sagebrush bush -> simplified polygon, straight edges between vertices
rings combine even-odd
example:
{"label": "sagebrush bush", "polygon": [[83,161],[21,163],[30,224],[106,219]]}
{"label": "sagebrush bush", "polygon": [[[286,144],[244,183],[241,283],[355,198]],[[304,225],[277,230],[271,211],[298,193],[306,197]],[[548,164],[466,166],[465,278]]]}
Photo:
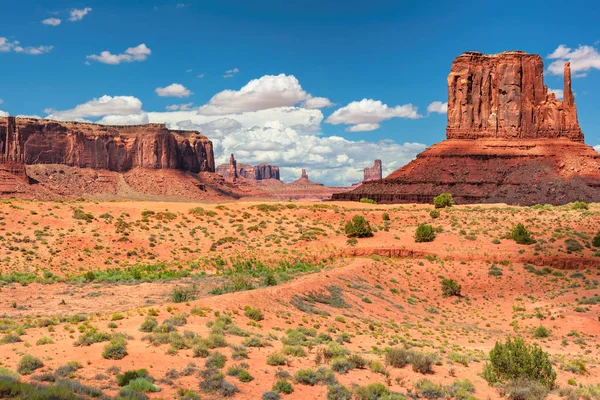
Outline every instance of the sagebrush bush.
{"label": "sagebrush bush", "polygon": [[419,243],[422,242],[430,242],[434,240],[435,238],[435,233],[434,228],[430,225],[423,223],[419,224],[416,230],[414,238],[415,238],[415,242]]}
{"label": "sagebrush bush", "polygon": [[510,237],[517,243],[520,244],[528,245],[532,244],[536,242],[531,235],[531,234],[525,227],[521,222],[512,229]]}
{"label": "sagebrush bush", "polygon": [[368,198],[362,198],[358,201],[362,203],[372,204],[376,204],[376,201]]}
{"label": "sagebrush bush", "polygon": [[105,345],[102,355],[105,359],[119,360],[122,359],[127,355],[126,346],[126,342],[125,338],[121,336],[115,335],[110,341],[109,343]]}
{"label": "sagebrush bush", "polygon": [[500,388],[501,393],[509,400],[544,400],[548,394],[548,387],[538,381],[524,378],[520,378],[509,381]]}
{"label": "sagebrush bush", "polygon": [[440,217],[440,211],[436,209],[432,210],[431,210],[429,214],[432,219],[435,219]]}
{"label": "sagebrush bush", "polygon": [[461,285],[456,282],[455,280],[446,278],[441,281],[441,282],[443,297],[457,296],[461,296]]}
{"label": "sagebrush bush", "polygon": [[280,379],[274,384],[272,390],[278,393],[290,394],[294,391],[293,387],[291,383],[284,379]]}
{"label": "sagebrush bush", "polygon": [[411,361],[415,353],[407,349],[395,348],[390,348],[385,355],[385,360],[386,364],[392,367],[397,368],[402,368],[411,363]]}
{"label": "sagebrush bush", "polygon": [[434,359],[431,355],[422,353],[415,353],[412,359],[412,365],[413,371],[423,374],[432,374],[433,370],[432,366],[433,366]]}
{"label": "sagebrush bush", "polygon": [[596,247],[600,247],[600,231],[592,240],[592,245]]}
{"label": "sagebrush bush", "polygon": [[356,215],[351,219],[353,220],[348,221],[345,226],[344,231],[348,237],[364,238],[373,236],[372,230],[368,221],[364,217]]}
{"label": "sagebrush bush", "polygon": [[267,358],[267,365],[273,366],[277,366],[286,365],[288,362],[287,358],[282,354],[278,353],[271,353]]}
{"label": "sagebrush bush", "polygon": [[514,339],[509,337],[505,343],[496,342],[495,346],[490,352],[490,361],[484,366],[483,376],[490,385],[498,382],[503,383],[514,380],[520,379],[537,381],[548,388],[554,387],[556,377],[556,373],[553,368],[548,354],[543,351],[539,346],[526,344],[522,338],[518,337]]}
{"label": "sagebrush bush", "polygon": [[350,400],[352,397],[352,392],[348,388],[338,383],[337,384],[329,385],[327,391],[327,400]]}
{"label": "sagebrush bush", "polygon": [[249,318],[255,321],[260,321],[264,319],[263,313],[258,309],[257,309],[247,306],[245,309],[244,315]]}
{"label": "sagebrush bush", "polygon": [[139,369],[137,370],[130,370],[125,372],[121,374],[117,374],[117,382],[118,386],[122,387],[128,385],[130,381],[140,378],[144,378],[151,382],[154,380],[149,377],[147,369]]}
{"label": "sagebrush bush", "polygon": [[157,321],[155,318],[151,317],[146,317],[144,321],[140,326],[139,330],[142,332],[152,332],[158,325]]}
{"label": "sagebrush bush", "polygon": [[441,208],[450,207],[454,205],[454,201],[452,197],[452,194],[448,193],[442,193],[434,198],[434,204],[435,208]]}
{"label": "sagebrush bush", "polygon": [[38,358],[28,354],[25,354],[18,363],[17,372],[22,375],[27,375],[32,374],[36,370],[44,366],[43,362]]}

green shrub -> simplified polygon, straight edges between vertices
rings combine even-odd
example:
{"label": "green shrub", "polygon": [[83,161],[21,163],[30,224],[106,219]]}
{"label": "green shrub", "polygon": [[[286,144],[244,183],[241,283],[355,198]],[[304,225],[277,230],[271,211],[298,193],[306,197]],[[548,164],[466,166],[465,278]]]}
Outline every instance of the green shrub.
{"label": "green shrub", "polygon": [[427,399],[441,399],[446,398],[446,392],[443,387],[429,380],[425,379],[422,379],[415,383],[415,388],[419,394],[423,397]]}
{"label": "green shrub", "polygon": [[[136,370],[130,370],[125,372],[121,374],[117,374],[117,382],[118,386],[122,387],[128,385],[130,381],[140,378],[149,378],[148,371],[145,369],[140,369]],[[153,379],[147,379],[151,381]]]}
{"label": "green shrub", "polygon": [[278,353],[271,353],[267,358],[267,365],[273,366],[277,366],[286,365],[288,362],[287,358],[282,354]]}
{"label": "green shrub", "polygon": [[327,391],[327,400],[351,400],[352,396],[352,392],[344,386],[338,383],[334,383],[336,384],[329,385]]}
{"label": "green shrub", "polygon": [[347,236],[350,237],[364,238],[373,236],[372,230],[368,221],[364,217],[356,215],[351,219],[353,220],[348,221],[345,226],[344,230]]}
{"label": "green shrub", "polygon": [[137,378],[131,381],[120,391],[127,396],[132,392],[142,393],[151,392],[158,392],[159,390],[153,383],[149,381],[144,378]]}
{"label": "green shrub", "polygon": [[205,363],[206,367],[210,368],[214,368],[218,369],[223,368],[226,362],[226,356],[221,353],[217,352],[215,352],[211,354],[206,358]]}
{"label": "green shrub", "polygon": [[539,326],[533,330],[533,337],[536,338],[545,338],[549,336],[550,336],[550,331],[546,328],[542,326]]}
{"label": "green shrub", "polygon": [[390,219],[389,212],[388,214],[387,212],[382,215],[382,220],[385,221],[389,221]]}
{"label": "green shrub", "polygon": [[273,391],[279,393],[290,394],[294,391],[293,387],[291,383],[284,379],[279,379],[273,386]]}
{"label": "green shrub", "polygon": [[312,369],[299,369],[294,376],[296,383],[300,383],[306,385],[315,386],[318,382],[318,376],[316,371]]}
{"label": "green shrub", "polygon": [[272,391],[266,391],[268,392],[264,392],[262,396],[262,400],[280,400],[281,398],[281,397],[278,392]]}
{"label": "green shrub", "polygon": [[254,380],[254,376],[253,378],[248,371],[244,369],[245,370],[242,370],[238,376],[238,379],[242,382],[246,383],[251,381]]}
{"label": "green shrub", "polygon": [[537,381],[549,388],[553,388],[556,378],[556,373],[553,368],[548,355],[538,345],[527,345],[522,338],[518,337],[514,339],[508,338],[505,343],[496,342],[495,346],[490,352],[490,362],[485,365],[483,373],[483,377],[487,380],[490,385],[498,382],[503,383],[514,380],[520,379]]}
{"label": "green shrub", "polygon": [[600,231],[592,240],[592,245],[596,247],[600,247]]}
{"label": "green shrub", "polygon": [[432,364],[433,366],[434,359],[431,355],[427,354],[419,353],[415,353],[412,360],[412,365],[413,371],[423,374],[429,374],[433,373]]}
{"label": "green shrub", "polygon": [[452,197],[452,194],[448,193],[442,193],[434,198],[434,204],[435,208],[441,208],[450,207],[454,205],[454,201]]}
{"label": "green shrub", "polygon": [[255,309],[250,307],[246,307],[244,315],[249,318],[255,321],[260,321],[264,319],[264,317],[262,313],[259,309]]}
{"label": "green shrub", "polygon": [[373,361],[369,363],[369,370],[374,373],[376,373],[384,375],[386,374],[386,369],[384,365],[381,362],[377,361]]}
{"label": "green shrub", "polygon": [[365,386],[359,386],[355,388],[354,393],[354,398],[357,400],[369,400],[378,399],[389,398],[390,392],[384,384],[378,383],[372,383]]}
{"label": "green shrub", "polygon": [[524,378],[518,378],[508,382],[501,387],[501,393],[509,400],[544,400],[548,394],[548,387],[536,380],[531,380]]}
{"label": "green shrub", "polygon": [[119,335],[115,335],[110,341],[109,343],[105,345],[102,355],[105,359],[119,360],[124,358],[127,354],[126,347],[126,342],[125,338]]}
{"label": "green shrub", "polygon": [[432,210],[431,210],[429,214],[432,219],[435,219],[440,217],[440,211],[436,209]]}
{"label": "green shrub", "polygon": [[423,223],[419,224],[416,230],[414,238],[415,238],[415,242],[419,243],[422,242],[430,242],[434,240],[435,238],[435,233],[434,228],[430,225]]}
{"label": "green shrub", "polygon": [[397,368],[402,368],[411,362],[414,355],[414,352],[405,349],[397,348],[389,348],[385,355],[385,360],[386,364],[392,367]]}
{"label": "green shrub", "polygon": [[581,201],[577,201],[573,203],[572,204],[571,208],[574,210],[587,210],[589,209],[589,205],[585,202]]}
{"label": "green shrub", "polygon": [[532,238],[531,234],[525,227],[521,222],[512,229],[510,237],[517,243],[520,244],[529,245],[537,242]]}
{"label": "green shrub", "polygon": [[584,246],[579,242],[575,239],[570,238],[565,240],[565,245],[567,253],[571,254],[571,253],[580,251],[584,249]]}
{"label": "green shrub", "polygon": [[332,360],[330,364],[331,369],[336,372],[342,374],[344,374],[353,369],[353,365],[347,358],[343,357],[339,357]]}
{"label": "green shrub", "polygon": [[146,317],[144,321],[140,326],[139,330],[142,332],[153,332],[153,331],[158,325],[157,321],[155,318],[151,317]]}
{"label": "green shrub", "polygon": [[170,295],[171,299],[174,303],[178,303],[187,302],[196,299],[197,288],[195,284],[189,287],[185,288],[180,288],[178,287],[173,290]]}
{"label": "green shrub", "polygon": [[460,297],[461,295],[461,285],[456,282],[455,280],[447,278],[446,278],[441,281],[441,282],[443,297],[447,297],[456,296]]}
{"label": "green shrub", "polygon": [[17,372],[22,375],[27,375],[32,374],[36,370],[44,366],[43,362],[38,358],[28,354],[26,354],[20,360],[17,368]]}
{"label": "green shrub", "polygon": [[358,201],[362,203],[372,204],[376,204],[376,201],[368,198],[362,198]]}

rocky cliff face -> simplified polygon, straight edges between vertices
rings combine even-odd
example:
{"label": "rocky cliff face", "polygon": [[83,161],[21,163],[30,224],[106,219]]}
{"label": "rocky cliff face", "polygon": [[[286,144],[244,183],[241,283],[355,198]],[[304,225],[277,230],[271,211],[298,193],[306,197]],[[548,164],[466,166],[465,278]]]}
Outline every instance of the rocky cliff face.
{"label": "rocky cliff face", "polygon": [[373,180],[381,180],[382,178],[382,161],[378,159],[376,159],[373,166],[364,168],[364,177],[363,182],[365,182]]}
{"label": "rocky cliff face", "polygon": [[216,169],[216,173],[227,179],[234,175],[239,176],[252,181],[258,181],[272,179],[280,180],[279,167],[264,163],[254,166],[246,164],[239,164],[238,165],[232,153],[230,159],[230,163],[219,165]]}
{"label": "rocky cliff face", "polygon": [[571,87],[570,66],[566,63],[564,77],[564,100],[560,101],[548,90],[543,81],[543,64],[540,56],[517,52],[509,52],[493,55],[469,52],[454,59],[448,79],[448,113],[447,140],[432,146],[418,155],[416,159],[380,181],[365,182],[352,191],[332,195],[334,200],[359,200],[364,197],[383,203],[431,203],[434,197],[444,192],[451,192],[458,203],[502,203],[528,205],[539,203],[562,204],[576,200],[600,202],[600,154],[583,142],[584,138],[578,123],[574,98]]}
{"label": "rocky cliff face", "polygon": [[476,52],[465,53],[454,59],[448,79],[448,116],[447,139],[499,138],[516,139],[564,138],[576,141],[583,141],[583,135],[578,123],[575,103],[571,88],[570,63],[565,64],[564,81],[564,100],[557,100],[553,93],[548,93],[548,89],[543,80],[544,65],[540,56],[519,51],[512,51],[493,55],[486,55]]}
{"label": "rocky cliff face", "polygon": [[212,142],[198,132],[169,130],[162,124],[153,124],[134,126],[107,126],[85,123],[52,121],[26,118],[0,117],[0,163],[28,165],[39,164],[63,164],[76,167],[125,172],[137,167],[152,169],[174,169],[193,172],[215,172]]}

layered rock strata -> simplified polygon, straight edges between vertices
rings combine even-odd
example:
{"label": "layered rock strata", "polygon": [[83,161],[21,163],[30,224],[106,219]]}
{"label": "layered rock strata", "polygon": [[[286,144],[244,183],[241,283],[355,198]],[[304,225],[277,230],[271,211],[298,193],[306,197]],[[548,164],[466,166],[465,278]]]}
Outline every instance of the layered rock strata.
{"label": "layered rock strata", "polygon": [[539,203],[561,204],[574,201],[600,201],[600,154],[584,143],[584,136],[579,126],[571,83],[570,64],[566,63],[564,69],[564,100],[558,100],[543,83],[544,67],[540,56],[516,51],[492,55],[471,52],[465,53],[455,59],[448,77],[448,123],[446,132],[447,140],[431,146],[412,161],[380,181],[365,182],[354,190],[333,195],[334,200],[359,200],[365,196],[381,203],[431,203],[435,196],[444,192],[451,192],[458,203],[502,203],[528,205]]}

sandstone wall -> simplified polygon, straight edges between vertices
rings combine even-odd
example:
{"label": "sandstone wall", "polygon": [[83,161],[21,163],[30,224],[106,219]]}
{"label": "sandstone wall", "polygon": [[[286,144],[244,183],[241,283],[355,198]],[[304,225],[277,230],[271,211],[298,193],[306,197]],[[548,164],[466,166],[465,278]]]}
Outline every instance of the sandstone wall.
{"label": "sandstone wall", "polygon": [[126,171],[138,167],[154,169],[176,169],[194,172],[215,172],[212,142],[198,132],[168,130],[163,124],[153,124],[134,126],[106,126],[86,123],[64,122],[26,118],[0,117],[0,163],[35,164],[63,164],[77,167],[118,171]]}
{"label": "sandstone wall", "polygon": [[564,100],[557,100],[553,93],[549,93],[543,79],[544,68],[542,58],[538,55],[515,51],[491,55],[486,55],[476,52],[463,53],[454,60],[448,79],[448,116],[447,139],[508,138],[530,139],[543,138],[565,138],[576,141],[583,141],[583,135],[578,123],[576,109],[571,87],[570,63],[565,64],[564,81]]}
{"label": "sandstone wall", "polygon": [[229,164],[225,164],[219,165],[216,169],[216,173],[229,180],[234,174],[235,177],[240,176],[246,179],[256,181],[272,179],[280,180],[279,168],[280,167],[264,163],[254,166],[246,164],[239,164],[238,165],[232,153]]}

